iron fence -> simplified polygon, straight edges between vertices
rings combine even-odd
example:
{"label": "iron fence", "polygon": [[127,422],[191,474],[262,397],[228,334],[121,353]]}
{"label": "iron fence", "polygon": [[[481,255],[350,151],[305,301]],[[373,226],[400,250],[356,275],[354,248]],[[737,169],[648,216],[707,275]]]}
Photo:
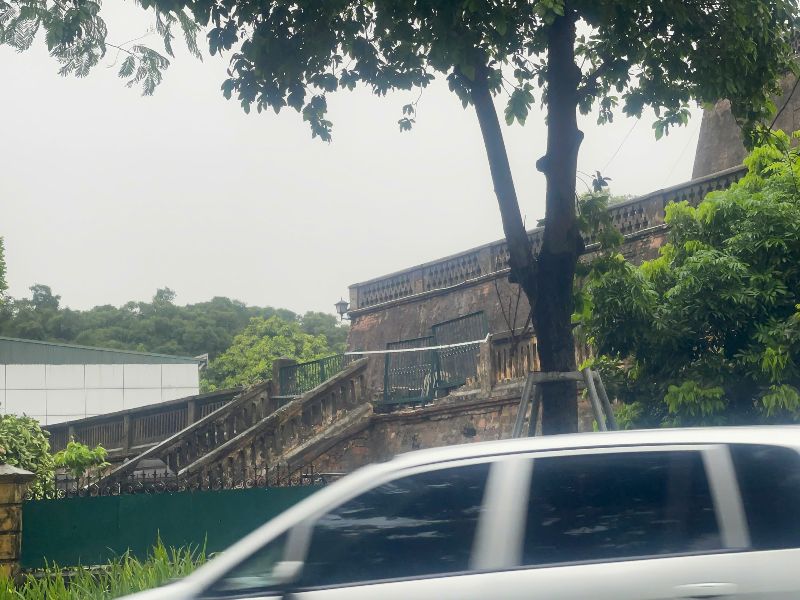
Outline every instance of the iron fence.
{"label": "iron fence", "polygon": [[[452,348],[445,348],[436,351],[436,390],[442,390],[452,389],[473,381],[477,378],[479,359],[480,344],[476,343]],[[489,332],[487,319],[483,310],[440,323],[432,326],[433,337],[436,345],[445,345],[484,339]]]}
{"label": "iron fence", "polygon": [[236,476],[228,474],[218,477],[203,477],[195,479],[178,478],[175,474],[166,471],[138,472],[121,481],[110,482],[102,480],[102,475],[95,475],[77,478],[57,474],[54,488],[35,498],[28,495],[27,499],[57,499],[77,497],[117,496],[121,495],[169,493],[186,491],[288,487],[314,485],[324,485],[342,477],[344,473],[318,472],[312,464],[298,468],[290,468],[286,466],[274,466],[270,468],[250,469]]}
{"label": "iron fence", "polygon": [[[413,352],[389,353],[385,354],[384,373],[384,391],[383,402],[387,404],[403,404],[424,403],[432,400],[436,381],[436,363],[435,350],[427,351],[422,350]],[[387,350],[401,349],[424,348],[434,345],[434,340],[433,336],[387,343]]]}
{"label": "iron fence", "polygon": [[350,355],[339,354],[317,360],[281,367],[279,371],[279,387],[281,396],[297,396],[313,389],[340,372],[353,361],[354,357]]}

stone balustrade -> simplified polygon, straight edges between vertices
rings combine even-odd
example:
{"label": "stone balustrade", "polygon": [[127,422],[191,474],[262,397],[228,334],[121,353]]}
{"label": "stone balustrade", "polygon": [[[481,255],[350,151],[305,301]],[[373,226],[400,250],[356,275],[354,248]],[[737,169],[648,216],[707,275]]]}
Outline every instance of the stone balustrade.
{"label": "stone balustrade", "polygon": [[93,447],[100,444],[109,452],[109,458],[112,462],[121,460],[133,454],[137,454],[173,435],[225,405],[241,392],[241,388],[234,388],[175,400],[57,424],[44,427],[50,434],[51,451],[56,452],[65,448],[70,438]]}
{"label": "stone balustrade", "polygon": [[292,464],[291,454],[299,455],[296,451],[308,446],[324,432],[337,429],[337,424],[345,423],[351,416],[359,416],[369,408],[365,380],[365,375],[368,359],[360,359],[352,363],[335,376],[316,388],[287,403],[215,448],[202,454],[195,460],[177,471],[178,477],[200,488],[213,487],[223,482],[243,482],[269,476],[272,469],[300,466]]}
{"label": "stone balustrade", "polygon": [[103,478],[102,484],[122,483],[131,475],[141,468],[142,461],[162,461],[172,473],[178,473],[182,469],[213,449],[232,439],[274,411],[283,403],[282,399],[271,397],[271,382],[267,381],[248,388],[232,400],[186,427],[120,466]]}
{"label": "stone balustrade", "polygon": [[[350,312],[355,315],[379,306],[503,273],[508,269],[508,253],[505,240],[500,240],[461,253],[365,282],[350,286]],[[664,226],[665,207],[672,202],[686,201],[696,206],[709,192],[726,188],[741,178],[746,172],[745,167],[735,167],[611,206],[609,210],[615,227],[629,240],[645,235]],[[528,233],[534,254],[541,248],[543,229],[537,228]],[[593,237],[586,238],[587,252],[591,252],[596,241]]]}

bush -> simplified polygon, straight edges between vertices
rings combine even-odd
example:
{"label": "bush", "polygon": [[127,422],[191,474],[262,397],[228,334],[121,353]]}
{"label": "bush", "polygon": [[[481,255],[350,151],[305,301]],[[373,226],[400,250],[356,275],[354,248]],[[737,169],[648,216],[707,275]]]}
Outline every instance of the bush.
{"label": "bush", "polygon": [[16,586],[8,580],[0,580],[0,600],[106,600],[157,587],[186,576],[206,561],[205,549],[180,548],[166,548],[159,540],[149,555],[143,562],[127,554],[97,569],[79,567],[65,576],[64,571],[56,565],[52,565],[42,573],[25,575],[21,583]]}
{"label": "bush", "polygon": [[32,496],[36,498],[45,496],[54,490],[54,480],[55,464],[50,452],[48,437],[49,433],[42,430],[38,422],[29,416],[0,415],[0,464],[7,464],[30,471],[37,477],[29,489]]}

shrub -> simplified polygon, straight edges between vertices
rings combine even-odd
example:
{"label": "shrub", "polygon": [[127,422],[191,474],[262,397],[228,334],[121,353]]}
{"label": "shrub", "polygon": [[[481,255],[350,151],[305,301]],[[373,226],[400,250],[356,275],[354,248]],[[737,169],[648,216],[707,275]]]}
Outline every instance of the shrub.
{"label": "shrub", "polygon": [[52,565],[38,575],[28,574],[16,585],[7,580],[0,580],[0,600],[106,600],[157,587],[186,576],[206,561],[205,549],[192,548],[167,549],[160,539],[145,560],[140,561],[128,554],[112,560],[102,567],[94,569],[79,567],[65,575],[64,570],[56,565]]}

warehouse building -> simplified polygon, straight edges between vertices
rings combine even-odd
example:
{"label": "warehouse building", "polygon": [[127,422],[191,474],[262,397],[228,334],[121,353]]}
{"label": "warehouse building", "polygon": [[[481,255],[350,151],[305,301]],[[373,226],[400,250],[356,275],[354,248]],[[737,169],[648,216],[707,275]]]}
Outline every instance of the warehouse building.
{"label": "warehouse building", "polygon": [[56,343],[0,337],[0,413],[32,416],[45,425],[158,403],[199,394],[199,369],[202,359],[130,351],[106,349]]}

